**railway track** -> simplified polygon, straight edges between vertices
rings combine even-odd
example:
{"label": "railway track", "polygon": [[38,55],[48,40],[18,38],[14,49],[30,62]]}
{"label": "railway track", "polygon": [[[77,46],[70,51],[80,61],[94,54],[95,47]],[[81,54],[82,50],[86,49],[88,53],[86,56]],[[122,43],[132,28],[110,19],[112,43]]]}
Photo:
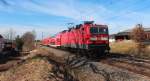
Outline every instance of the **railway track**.
{"label": "railway track", "polygon": [[107,64],[111,66],[116,67],[118,68],[127,70],[134,73],[143,75],[149,77],[150,77],[150,63],[148,62],[144,62],[143,60],[142,62],[140,61],[141,62],[137,61],[133,60],[135,61],[125,58],[118,58],[120,59],[116,58],[108,58],[100,61],[103,62],[101,63]]}
{"label": "railway track", "polygon": [[[142,75],[149,77],[150,77],[150,60],[147,60],[133,57],[125,56],[123,56],[119,57],[119,53],[117,56],[111,55],[113,56],[109,55],[107,58],[107,56],[103,58],[98,60],[98,62],[96,59],[96,63],[101,63],[106,64],[110,66],[116,67],[120,69],[127,70],[127,71]],[[93,62],[94,61],[95,63],[95,58],[94,60],[92,59],[93,60],[86,58],[89,62]],[[52,49],[59,50],[59,49],[52,48]],[[60,51],[64,51],[66,50],[62,50]],[[71,54],[73,54],[72,52]],[[80,56],[79,58],[81,58]]]}

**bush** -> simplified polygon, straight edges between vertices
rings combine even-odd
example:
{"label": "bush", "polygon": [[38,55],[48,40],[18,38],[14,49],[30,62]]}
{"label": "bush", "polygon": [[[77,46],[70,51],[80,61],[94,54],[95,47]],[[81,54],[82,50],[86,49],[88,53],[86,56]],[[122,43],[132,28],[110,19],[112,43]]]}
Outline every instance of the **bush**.
{"label": "bush", "polygon": [[35,35],[31,32],[26,32],[22,37],[22,39],[24,43],[23,47],[23,51],[30,51],[34,49],[35,49]]}
{"label": "bush", "polygon": [[145,45],[142,43],[144,42],[146,37],[145,38],[145,34],[143,26],[141,24],[137,24],[135,28],[132,30],[131,34],[131,38],[135,41],[137,45],[138,53],[139,55],[143,54],[145,49]]}
{"label": "bush", "polygon": [[23,38],[20,38],[19,34],[15,39],[16,48],[20,51],[22,51],[22,48],[24,43],[22,39]]}

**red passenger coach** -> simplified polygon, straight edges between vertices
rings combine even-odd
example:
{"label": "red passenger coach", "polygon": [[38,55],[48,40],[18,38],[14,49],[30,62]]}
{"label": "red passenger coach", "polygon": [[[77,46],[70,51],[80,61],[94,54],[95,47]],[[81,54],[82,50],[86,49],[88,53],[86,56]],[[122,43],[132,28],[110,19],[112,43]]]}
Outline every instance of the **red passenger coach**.
{"label": "red passenger coach", "polygon": [[42,44],[45,45],[49,45],[50,43],[50,39],[52,38],[46,38],[42,40]]}
{"label": "red passenger coach", "polygon": [[109,44],[109,39],[108,26],[106,25],[102,25],[94,24],[94,22],[92,21],[87,21],[82,24],[77,25],[73,27],[69,28],[69,30],[65,30],[61,32],[54,37],[55,39],[55,45],[60,47],[63,48],[67,48],[71,50],[82,51],[83,53],[83,51],[89,54],[89,53],[94,55],[99,56],[104,55],[107,51],[108,53],[110,49]]}
{"label": "red passenger coach", "polygon": [[53,39],[54,42],[53,45],[50,46],[56,47],[60,47],[61,45],[61,34],[60,33],[56,35]]}

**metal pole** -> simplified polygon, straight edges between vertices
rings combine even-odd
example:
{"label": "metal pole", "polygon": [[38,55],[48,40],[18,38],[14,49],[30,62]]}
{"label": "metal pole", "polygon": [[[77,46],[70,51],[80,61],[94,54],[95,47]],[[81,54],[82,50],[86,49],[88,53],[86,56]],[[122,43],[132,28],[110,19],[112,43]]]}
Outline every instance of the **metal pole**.
{"label": "metal pole", "polygon": [[44,36],[43,33],[42,31],[42,33],[42,41]]}

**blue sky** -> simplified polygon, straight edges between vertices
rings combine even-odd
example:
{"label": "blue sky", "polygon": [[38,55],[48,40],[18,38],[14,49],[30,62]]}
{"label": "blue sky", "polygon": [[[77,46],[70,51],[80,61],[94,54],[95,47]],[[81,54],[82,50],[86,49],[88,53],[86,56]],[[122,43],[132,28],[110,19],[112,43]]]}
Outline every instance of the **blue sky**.
{"label": "blue sky", "polygon": [[39,39],[41,37],[41,33],[44,32],[44,36],[48,36],[56,33],[62,30],[67,29],[67,23],[73,22],[74,23],[79,23],[86,20],[94,20],[96,23],[101,24],[105,24],[109,25],[110,33],[114,33],[131,28],[133,28],[135,24],[140,23],[147,27],[150,27],[150,22],[149,24],[150,16],[150,0],[6,0],[6,2],[10,5],[3,4],[0,0],[0,33],[5,33],[8,29],[12,28],[18,33],[16,34],[21,34],[27,31],[35,30]]}

